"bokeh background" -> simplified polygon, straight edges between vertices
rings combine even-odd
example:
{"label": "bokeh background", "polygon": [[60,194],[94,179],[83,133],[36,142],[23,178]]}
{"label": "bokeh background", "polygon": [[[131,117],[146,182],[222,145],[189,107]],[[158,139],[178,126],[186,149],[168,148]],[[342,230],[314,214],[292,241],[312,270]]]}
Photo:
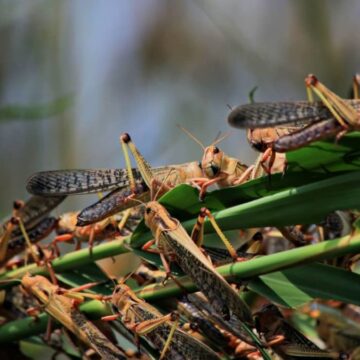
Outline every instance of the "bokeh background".
{"label": "bokeh background", "polygon": [[[177,128],[176,123],[185,126],[206,144],[210,143],[219,131],[230,130],[225,120],[228,112],[227,104],[234,106],[248,101],[248,93],[257,85],[256,101],[305,99],[304,77],[312,71],[327,85],[344,97],[348,94],[352,76],[359,68],[359,26],[360,2],[355,0],[342,1],[330,0],[248,0],[238,1],[194,0],[190,1],[142,0],[0,0],[0,218],[10,213],[13,199],[28,198],[25,187],[26,179],[35,171],[71,168],[123,167],[124,163],[118,139],[120,132],[128,131],[150,163],[154,165],[177,163],[200,159],[201,149]],[[246,163],[251,163],[257,155],[248,147],[244,132],[235,130],[221,145],[224,150]],[[62,210],[76,209],[92,203],[97,198],[90,195],[73,197],[65,201]]]}

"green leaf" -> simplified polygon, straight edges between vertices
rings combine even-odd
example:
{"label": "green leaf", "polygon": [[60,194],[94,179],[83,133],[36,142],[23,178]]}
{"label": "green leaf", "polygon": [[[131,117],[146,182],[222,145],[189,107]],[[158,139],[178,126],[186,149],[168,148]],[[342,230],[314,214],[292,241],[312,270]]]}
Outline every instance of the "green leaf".
{"label": "green leaf", "polygon": [[353,132],[345,136],[336,144],[333,139],[326,141],[316,142],[294,151],[288,152],[286,157],[288,162],[290,172],[301,172],[302,174],[307,171],[315,172],[332,173],[336,172],[354,170],[356,171],[360,169],[360,132]]}
{"label": "green leaf", "polygon": [[95,293],[105,295],[111,295],[114,287],[113,283],[106,275],[95,263],[91,265],[86,265],[80,268],[70,271],[59,273],[57,275],[58,280],[72,288],[78,287],[89,283],[98,282],[99,284],[87,290],[92,293]]}
{"label": "green leaf", "polygon": [[24,341],[20,341],[20,348],[22,353],[27,356],[31,359],[46,360],[50,358],[55,354],[55,350],[50,347],[43,342],[42,342],[40,338],[31,338],[29,339]]}
{"label": "green leaf", "polygon": [[296,308],[316,298],[319,298],[327,300],[331,299],[353,304],[360,305],[360,275],[335,267],[317,263],[307,265],[260,276],[259,278],[250,281],[248,285],[250,289],[267,298],[271,301],[287,307]]}

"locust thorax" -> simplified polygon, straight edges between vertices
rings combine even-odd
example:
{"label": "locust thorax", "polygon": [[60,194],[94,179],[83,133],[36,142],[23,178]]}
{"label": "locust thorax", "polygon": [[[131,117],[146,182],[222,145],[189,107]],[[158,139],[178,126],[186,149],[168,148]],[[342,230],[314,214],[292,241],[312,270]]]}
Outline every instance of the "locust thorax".
{"label": "locust thorax", "polygon": [[155,201],[152,201],[146,204],[144,219],[147,226],[152,232],[155,237],[159,230],[159,229],[163,231],[170,230],[175,230],[178,226],[178,221],[171,217],[167,210],[162,205]]}
{"label": "locust thorax", "polygon": [[261,128],[257,129],[248,129],[247,133],[247,137],[250,144],[253,148],[260,152],[265,152],[268,147],[272,145],[272,143],[278,139],[276,132],[273,128]]}
{"label": "locust thorax", "polygon": [[131,303],[131,295],[132,291],[128,286],[124,284],[121,284],[116,286],[112,295],[111,301],[114,306],[116,307],[119,312],[121,312],[130,301]]}
{"label": "locust thorax", "polygon": [[219,175],[221,171],[224,153],[217,147],[213,145],[212,145],[205,148],[204,153],[201,164],[202,170],[205,176],[209,178],[213,178]]}
{"label": "locust thorax", "polygon": [[61,214],[58,224],[58,230],[59,228],[62,233],[70,232],[74,232],[76,227],[77,219],[78,212],[69,212],[62,215]]}
{"label": "locust thorax", "polygon": [[36,275],[37,276],[32,276],[29,274],[25,274],[22,279],[21,282],[22,286],[24,287],[26,291],[35,295],[39,300],[43,301],[48,299],[50,295],[57,287],[51,283],[48,279],[42,276]]}

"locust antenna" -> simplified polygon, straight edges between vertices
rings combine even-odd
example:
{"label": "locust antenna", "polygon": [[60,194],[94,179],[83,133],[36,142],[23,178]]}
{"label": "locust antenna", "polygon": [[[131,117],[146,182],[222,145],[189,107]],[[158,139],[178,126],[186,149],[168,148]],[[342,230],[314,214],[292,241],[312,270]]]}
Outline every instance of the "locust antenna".
{"label": "locust antenna", "polygon": [[214,142],[210,145],[213,146],[214,146],[222,141],[231,135],[231,132],[228,132],[224,134],[219,138],[215,138]]}
{"label": "locust antenna", "polygon": [[164,185],[169,177],[171,173],[174,169],[175,168],[170,168],[169,172],[168,172],[160,186],[156,193],[154,197],[154,200],[152,201],[156,201],[157,198]]}
{"label": "locust antenna", "polygon": [[205,150],[205,146],[201,143],[201,141],[194,136],[191,132],[182,126],[178,124],[177,123],[177,127],[187,134],[190,138],[200,145],[203,150]]}
{"label": "locust antenna", "polygon": [[227,104],[227,106],[231,112],[233,109],[233,107],[231,105]]}
{"label": "locust antenna", "polygon": [[221,131],[219,131],[213,141],[214,142],[218,141],[217,140],[217,138],[218,140],[221,135]]}
{"label": "locust antenna", "polygon": [[126,281],[133,276],[137,269],[135,269],[125,276],[118,281],[118,284],[121,285],[125,284]]}
{"label": "locust antenna", "polygon": [[142,205],[145,206],[146,206],[146,203],[138,199],[132,198],[129,200],[136,202],[137,202]]}

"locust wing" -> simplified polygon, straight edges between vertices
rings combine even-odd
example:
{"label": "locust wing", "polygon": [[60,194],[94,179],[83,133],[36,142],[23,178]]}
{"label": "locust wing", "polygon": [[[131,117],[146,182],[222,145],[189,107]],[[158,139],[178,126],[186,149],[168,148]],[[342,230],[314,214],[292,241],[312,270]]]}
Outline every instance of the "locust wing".
{"label": "locust wing", "polygon": [[[116,188],[127,187],[129,183],[128,175],[126,169],[76,169],[72,170],[60,170],[39,172],[34,174],[28,179],[27,186],[27,190],[32,194],[44,196],[65,195],[69,195],[87,193],[94,193],[102,191],[111,191]],[[141,182],[141,177],[140,173],[137,169],[133,169],[134,176],[137,181]]]}

